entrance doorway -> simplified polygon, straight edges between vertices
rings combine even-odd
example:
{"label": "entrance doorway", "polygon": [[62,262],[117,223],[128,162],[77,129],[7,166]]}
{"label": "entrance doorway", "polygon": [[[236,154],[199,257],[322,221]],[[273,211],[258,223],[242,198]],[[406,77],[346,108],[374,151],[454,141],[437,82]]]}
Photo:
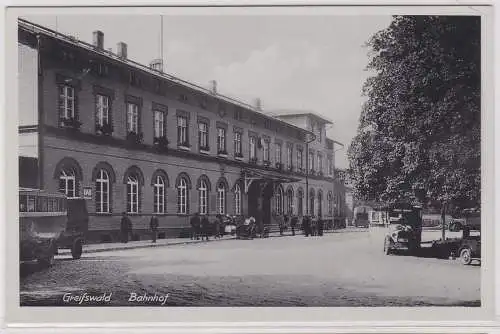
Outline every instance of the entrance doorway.
{"label": "entrance doorway", "polygon": [[[269,225],[271,222],[271,204],[273,193],[273,186],[272,182],[266,183],[262,181],[254,181],[250,186],[248,193],[248,212],[249,216],[254,216],[258,225]],[[262,191],[262,186],[264,188]]]}

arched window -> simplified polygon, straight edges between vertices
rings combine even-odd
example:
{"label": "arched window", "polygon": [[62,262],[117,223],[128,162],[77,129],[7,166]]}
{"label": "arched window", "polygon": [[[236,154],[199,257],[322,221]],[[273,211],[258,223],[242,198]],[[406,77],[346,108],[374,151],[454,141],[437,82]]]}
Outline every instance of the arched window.
{"label": "arched window", "polygon": [[279,214],[283,214],[283,209],[284,205],[283,204],[283,191],[282,187],[278,187],[275,195],[276,199],[276,213]]}
{"label": "arched window", "polygon": [[235,209],[235,215],[241,215],[241,188],[239,184],[236,184],[234,188]]}
{"label": "arched window", "polygon": [[77,182],[75,174],[75,171],[72,169],[61,169],[61,172],[59,178],[59,191],[65,194],[69,198],[73,198],[77,197]]}
{"label": "arched window", "polygon": [[154,198],[154,205],[153,212],[156,213],[165,213],[165,181],[164,177],[160,175],[156,175],[153,186]]}
{"label": "arched window", "polygon": [[107,171],[104,169],[100,169],[97,174],[97,177],[95,181],[95,207],[96,213],[110,213],[110,178]]}
{"label": "arched window", "polygon": [[286,210],[288,215],[293,215],[293,190],[290,186],[287,190],[286,199]]}
{"label": "arched window", "polygon": [[323,195],[322,191],[318,191],[317,206],[317,213],[318,217],[322,217],[322,207]]}
{"label": "arched window", "polygon": [[217,188],[217,213],[222,214],[224,214],[226,209],[225,207],[226,201],[226,189],[224,183],[220,182],[219,181]]}
{"label": "arched window", "polygon": [[333,212],[333,197],[331,192],[329,192],[327,196],[328,208],[328,215],[331,216],[332,216]]}
{"label": "arched window", "polygon": [[300,187],[297,194],[297,213],[299,216],[303,216],[303,191]]}
{"label": "arched window", "polygon": [[208,188],[207,184],[205,180],[200,180],[199,185],[199,213],[202,214],[207,214],[208,212]]}
{"label": "arched window", "polygon": [[187,214],[188,212],[187,201],[188,203],[188,184],[187,180],[183,177],[182,176],[179,180],[177,188],[177,202],[178,210],[177,210],[179,214]]}
{"label": "arched window", "polygon": [[112,167],[108,162],[101,161],[93,168],[92,173],[92,180],[95,186],[95,213],[111,213],[113,210],[113,185],[116,181],[116,176]]}
{"label": "arched window", "polygon": [[135,174],[130,174],[127,179],[127,212],[130,213],[138,213],[139,211],[139,179],[137,175]]}

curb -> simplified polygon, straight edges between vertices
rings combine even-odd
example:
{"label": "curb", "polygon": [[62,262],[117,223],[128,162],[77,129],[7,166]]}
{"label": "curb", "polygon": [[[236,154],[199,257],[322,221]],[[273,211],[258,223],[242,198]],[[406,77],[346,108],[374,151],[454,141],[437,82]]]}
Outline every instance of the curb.
{"label": "curb", "polygon": [[[99,249],[83,249],[82,254],[96,253],[112,251],[127,250],[134,249],[149,248],[166,247],[171,246],[191,244],[205,243],[206,241],[199,240],[195,241],[176,242],[170,243],[157,243],[134,245],[127,247],[115,247]],[[213,239],[209,241],[217,241],[236,240],[236,238],[227,238],[225,239]],[[62,252],[60,251],[58,255],[70,255],[71,253],[70,251],[66,251]]]}
{"label": "curb", "polygon": [[[106,252],[111,251],[128,250],[132,249],[151,248],[164,247],[180,245],[194,244],[203,243],[207,242],[202,240],[190,241],[186,240],[186,241],[168,243],[159,243],[141,244],[133,245],[125,247],[116,247],[97,249],[83,249],[82,253],[84,254]],[[231,237],[224,239],[213,239],[209,240],[210,242],[217,241],[217,242],[221,241],[238,240],[236,237]],[[60,250],[58,255],[69,255],[72,253],[68,250],[62,252]],[[290,235],[279,235],[278,231],[278,235],[269,235],[269,238],[281,237],[292,236]],[[331,233],[335,233],[335,231],[325,231],[324,234]]]}

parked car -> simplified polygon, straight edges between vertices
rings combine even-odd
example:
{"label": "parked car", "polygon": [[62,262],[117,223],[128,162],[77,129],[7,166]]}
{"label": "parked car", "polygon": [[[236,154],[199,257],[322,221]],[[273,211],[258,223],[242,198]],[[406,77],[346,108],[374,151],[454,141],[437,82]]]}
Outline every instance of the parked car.
{"label": "parked car", "polygon": [[472,261],[475,260],[481,261],[481,241],[480,234],[478,235],[471,236],[469,232],[467,226],[464,230],[463,237],[458,250],[458,254],[462,264],[467,265],[471,264]]}

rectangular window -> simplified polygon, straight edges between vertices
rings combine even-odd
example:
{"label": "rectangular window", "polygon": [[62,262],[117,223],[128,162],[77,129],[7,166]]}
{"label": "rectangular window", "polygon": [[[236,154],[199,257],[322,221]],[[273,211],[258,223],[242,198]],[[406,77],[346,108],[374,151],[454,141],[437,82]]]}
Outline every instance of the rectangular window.
{"label": "rectangular window", "polygon": [[208,142],[208,124],[204,122],[199,122],[201,123],[198,123],[199,145],[199,148],[202,150],[208,151],[209,147]]}
{"label": "rectangular window", "polygon": [[234,142],[235,156],[240,157],[242,157],[242,134],[239,132],[235,132],[234,135]]}
{"label": "rectangular window", "polygon": [[226,147],[226,129],[224,128],[218,127],[217,130],[217,143],[218,153],[221,154],[227,154]]}
{"label": "rectangular window", "polygon": [[178,116],[177,119],[177,123],[178,141],[178,145],[183,146],[187,146],[189,145],[188,138],[188,121],[187,117],[183,116]]}
{"label": "rectangular window", "polygon": [[165,135],[165,116],[164,112],[155,110],[157,111],[154,111],[154,137],[157,138],[164,137]]}
{"label": "rectangular window", "polygon": [[99,126],[103,126],[105,124],[110,124],[109,119],[109,97],[104,95],[99,95],[99,93],[96,97],[96,113],[97,123]]}
{"label": "rectangular window", "polygon": [[317,162],[318,172],[320,172],[320,174],[323,170],[322,160],[322,156],[318,154],[317,158]]}
{"label": "rectangular window", "polygon": [[127,128],[128,132],[132,132],[137,133],[139,132],[139,126],[138,122],[139,118],[139,109],[137,104],[129,103],[127,103]]}
{"label": "rectangular window", "polygon": [[329,176],[333,176],[333,160],[334,159],[330,158],[328,160],[328,166]]}
{"label": "rectangular window", "polygon": [[263,159],[265,162],[269,162],[270,160],[270,141],[267,139],[265,139],[263,143]]}
{"label": "rectangular window", "polygon": [[75,118],[75,95],[74,88],[70,86],[65,85],[61,85],[59,88],[60,113],[60,118],[66,119]]}
{"label": "rectangular window", "polygon": [[276,163],[281,163],[282,161],[282,145],[280,144],[276,144]]}
{"label": "rectangular window", "polygon": [[255,137],[251,137],[249,138],[250,160],[255,160],[256,158],[256,139]]}
{"label": "rectangular window", "polygon": [[302,171],[303,169],[303,154],[302,150],[297,150],[297,167],[299,171]]}

